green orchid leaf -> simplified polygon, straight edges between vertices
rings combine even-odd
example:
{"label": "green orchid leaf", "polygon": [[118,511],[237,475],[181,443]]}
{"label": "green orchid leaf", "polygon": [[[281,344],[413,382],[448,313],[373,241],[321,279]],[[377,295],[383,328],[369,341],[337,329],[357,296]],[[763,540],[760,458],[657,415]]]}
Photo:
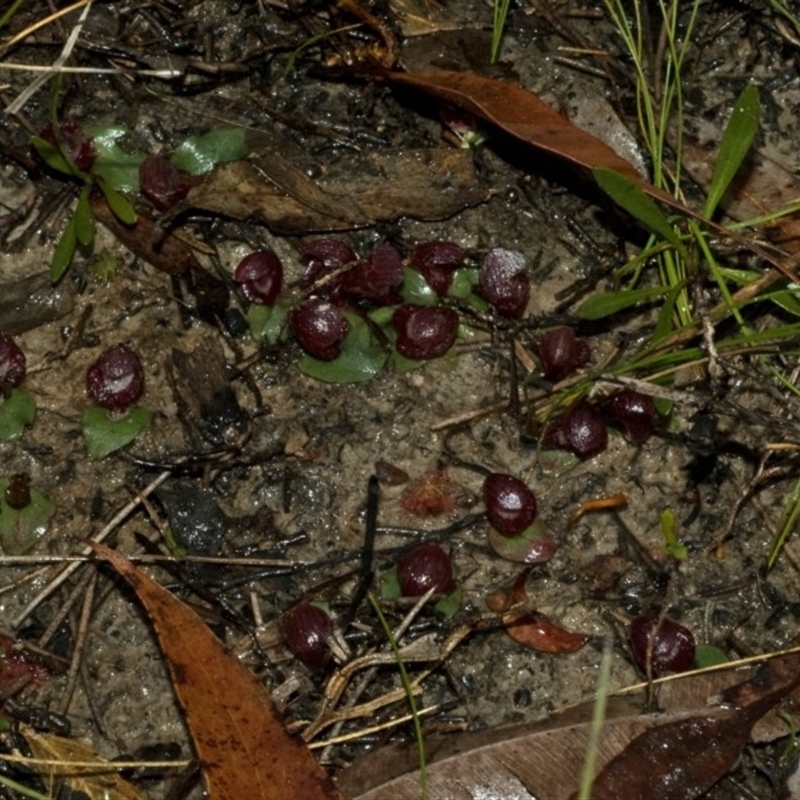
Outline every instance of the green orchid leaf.
{"label": "green orchid leaf", "polygon": [[87,446],[87,450],[91,458],[101,459],[127,445],[143,430],[148,426],[152,416],[150,412],[140,407],[133,407],[124,416],[116,417],[110,416],[107,410],[99,406],[88,406],[84,412],[82,419],[83,433]]}
{"label": "green orchid leaf", "polygon": [[375,336],[366,320],[356,314],[345,313],[351,328],[341,345],[341,354],[333,361],[321,361],[305,354],[299,362],[299,368],[305,375],[330,383],[353,383],[367,381],[381,371],[389,355]]}
{"label": "green orchid leaf", "polygon": [[379,590],[381,598],[385,600],[393,600],[401,597],[401,591],[396,566],[382,574],[379,583]]}
{"label": "green orchid leaf", "polygon": [[100,177],[97,183],[105,197],[109,207],[118,220],[127,225],[132,225],[136,223],[137,217],[134,208],[128,200],[108,183]]}
{"label": "green orchid leaf", "polygon": [[700,669],[727,663],[729,660],[725,652],[716,646],[703,644],[699,644],[695,646],[694,659],[694,664],[696,668]]}
{"label": "green orchid leaf", "polygon": [[83,187],[79,196],[77,206],[73,216],[77,240],[82,246],[86,247],[93,242],[95,234],[95,221],[89,201],[89,196],[90,188],[88,185]]}
{"label": "green orchid leaf", "polygon": [[243,158],[250,152],[245,142],[245,130],[240,128],[225,128],[210,131],[206,133],[190,137],[183,142],[175,151],[169,160],[176,167],[194,175],[201,175],[211,170],[216,164],[233,161]]}
{"label": "green orchid leaf", "polygon": [[507,537],[490,526],[487,537],[488,545],[500,556],[508,560],[520,563],[532,564],[545,562],[551,559],[556,549],[555,541],[550,531],[540,519],[536,519],[531,525],[518,535],[511,537]]}
{"label": "green orchid leaf", "polygon": [[459,585],[454,588],[450,593],[438,600],[434,606],[434,612],[445,619],[449,619],[457,613],[461,606],[463,595],[463,588]]}
{"label": "green orchid leaf", "polygon": [[668,292],[670,287],[652,287],[644,289],[624,290],[599,293],[591,296],[576,309],[575,313],[580,319],[591,320],[596,320],[604,318],[620,311],[631,307],[641,302],[655,298]]}
{"label": "green orchid leaf", "polygon": [[682,256],[686,256],[685,249],[679,236],[658,206],[642,190],[634,181],[610,169],[600,167],[593,170],[594,177],[599,186],[618,205],[625,210],[652,232],[671,244]]}
{"label": "green orchid leaf", "polygon": [[38,136],[31,136],[31,144],[46,164],[53,170],[69,176],[74,176],[77,172],[76,168],[66,159],[59,149],[50,142]]}
{"label": "green orchid leaf", "polygon": [[18,386],[10,392],[9,396],[0,401],[0,441],[13,441],[21,437],[26,427],[33,424],[36,413],[36,405],[30,394]]}
{"label": "green orchid leaf", "polygon": [[438,301],[438,295],[430,286],[421,273],[415,270],[406,267],[403,271],[403,280],[400,291],[402,299],[406,303],[412,303],[420,305],[436,305]]}
{"label": "green orchid leaf", "polygon": [[139,168],[147,155],[142,152],[128,152],[119,145],[117,141],[130,133],[127,129],[117,126],[95,126],[90,128],[86,132],[92,139],[96,155],[92,167],[92,173],[105,181],[107,185],[120,192],[138,193],[140,187],[139,180]]}
{"label": "green orchid leaf", "polygon": [[379,327],[388,333],[392,331],[391,320],[394,313],[398,306],[382,306],[368,312],[369,319]]}
{"label": "green orchid leaf", "polygon": [[722,138],[704,210],[704,215],[711,218],[750,150],[759,126],[760,99],[757,87],[751,84],[746,86],[735,102],[731,115]]}
{"label": "green orchid leaf", "polygon": [[0,479],[0,544],[7,555],[21,555],[30,551],[46,532],[50,521],[55,511],[55,506],[52,501],[36,489],[30,489],[30,502],[22,508],[13,508],[7,503],[5,494],[11,483],[8,479]]}
{"label": "green orchid leaf", "polygon": [[479,278],[479,269],[475,268],[459,268],[454,271],[450,287],[448,291],[448,295],[458,299],[466,299],[473,293]]}
{"label": "green orchid leaf", "polygon": [[288,314],[291,308],[290,304],[279,301],[272,306],[256,303],[252,303],[248,309],[246,317],[250,328],[251,334],[255,340],[265,342],[271,345],[275,345],[281,340],[286,328],[286,322]]}
{"label": "green orchid leaf", "polygon": [[54,249],[53,255],[50,266],[50,281],[55,284],[62,278],[69,266],[73,258],[77,245],[77,228],[74,216],[69,219],[61,236]]}

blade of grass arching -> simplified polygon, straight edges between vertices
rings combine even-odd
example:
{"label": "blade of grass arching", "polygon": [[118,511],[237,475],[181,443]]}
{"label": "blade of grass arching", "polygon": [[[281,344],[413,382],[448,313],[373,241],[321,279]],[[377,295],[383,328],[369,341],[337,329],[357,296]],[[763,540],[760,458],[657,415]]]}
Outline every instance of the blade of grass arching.
{"label": "blade of grass arching", "polygon": [[729,290],[726,282],[720,273],[719,268],[713,253],[709,247],[705,235],[696,222],[692,220],[689,223],[689,227],[705,259],[709,269],[717,284],[724,302],[744,333],[748,333],[748,328],[745,323],[738,306],[734,301]]}
{"label": "blade of grass arching", "polygon": [[0,776],[0,785],[4,786],[9,789],[19,794],[19,796],[29,798],[32,800],[50,800],[51,795],[45,795],[13,780],[10,778],[4,776]]}
{"label": "blade of grass arching", "polygon": [[670,245],[652,234],[646,245],[626,262],[614,270],[614,280],[620,284],[624,279],[627,284],[626,289],[633,289],[638,282],[645,267]]}
{"label": "blade of grass arching", "polygon": [[760,104],[758,90],[754,85],[750,84],[744,89],[735,102],[730,118],[723,134],[704,210],[705,216],[711,217],[741,166],[751,147],[758,129]]}
{"label": "blade of grass arching", "polygon": [[800,398],[800,389],[793,382],[786,378],[780,370],[773,366],[770,366],[770,370],[777,382],[781,384],[790,392]]}
{"label": "blade of grass arching", "polygon": [[0,17],[0,30],[7,25],[19,8],[23,4],[24,0],[15,0],[5,13]]}
{"label": "blade of grass arching", "polygon": [[612,657],[612,638],[608,635],[605,640],[598,678],[597,692],[589,732],[586,754],[582,771],[578,793],[578,800],[590,800],[600,745],[603,726],[605,721],[607,702],[610,686],[611,663]]}
{"label": "blade of grass arching", "polygon": [[412,717],[418,747],[420,780],[420,793],[422,800],[427,800],[428,794],[426,758],[424,740],[418,711],[414,697],[412,685],[401,656],[397,642],[378,602],[371,591],[367,596],[374,609],[389,642],[397,663],[402,683],[407,696],[410,713]]}
{"label": "blade of grass arching", "polygon": [[795,202],[774,211],[752,218],[740,221],[730,222],[727,227],[732,230],[739,231],[772,223],[793,215],[800,211],[800,202]]}
{"label": "blade of grass arching", "polygon": [[767,560],[767,571],[771,570],[783,549],[788,538],[795,526],[796,521],[800,515],[800,477],[796,481],[791,494],[784,509],[783,518],[776,534],[771,544]]}
{"label": "blade of grass arching", "polygon": [[680,237],[656,204],[642,190],[635,182],[613,170],[602,167],[593,169],[593,176],[600,187],[612,200],[629,213],[649,230],[669,242],[683,256],[687,255]]}

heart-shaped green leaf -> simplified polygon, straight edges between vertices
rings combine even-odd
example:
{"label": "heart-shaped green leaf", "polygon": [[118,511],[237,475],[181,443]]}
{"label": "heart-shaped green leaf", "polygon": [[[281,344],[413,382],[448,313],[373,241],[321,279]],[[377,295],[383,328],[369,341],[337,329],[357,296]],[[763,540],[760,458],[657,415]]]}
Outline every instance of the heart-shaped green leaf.
{"label": "heart-shaped green leaf", "polygon": [[0,479],[0,544],[5,553],[11,555],[21,555],[31,550],[39,539],[46,533],[49,522],[55,510],[55,504],[35,488],[30,490],[30,502],[22,508],[13,508],[7,503],[5,495],[10,483],[8,479]]}
{"label": "heart-shaped green leaf", "polygon": [[222,128],[188,138],[176,149],[170,160],[174,166],[193,175],[200,175],[209,171],[218,163],[234,161],[245,157],[249,151],[245,141],[245,130],[240,128]]}
{"label": "heart-shaped green leaf", "polygon": [[151,413],[140,407],[133,407],[124,416],[116,417],[110,416],[107,410],[99,406],[93,406],[86,407],[82,418],[83,434],[87,444],[87,451],[92,458],[101,459],[127,445],[150,423]]}
{"label": "heart-shaped green leaf", "polygon": [[26,427],[33,423],[36,412],[35,400],[23,389],[18,387],[11,391],[8,397],[0,401],[0,440],[7,441],[12,441],[21,437]]}
{"label": "heart-shaped green leaf", "polygon": [[366,320],[356,314],[345,313],[351,328],[341,345],[341,354],[334,361],[322,361],[305,354],[298,364],[303,373],[322,381],[333,383],[353,383],[367,381],[380,372],[387,360],[388,353],[375,336]]}

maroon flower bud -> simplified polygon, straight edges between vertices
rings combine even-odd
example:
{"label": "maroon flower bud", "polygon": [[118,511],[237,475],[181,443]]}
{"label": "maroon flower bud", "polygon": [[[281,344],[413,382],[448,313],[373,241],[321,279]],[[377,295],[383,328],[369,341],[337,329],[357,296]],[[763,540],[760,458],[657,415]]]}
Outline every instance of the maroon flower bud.
{"label": "maroon flower bud", "polygon": [[126,345],[118,344],[106,349],[87,370],[86,377],[87,393],[93,401],[115,413],[124,412],[140,398],[144,390],[144,370],[138,355]]}
{"label": "maroon flower bud", "polygon": [[22,383],[26,374],[26,358],[22,350],[16,343],[10,334],[0,331],[0,395],[7,395],[13,389]]}

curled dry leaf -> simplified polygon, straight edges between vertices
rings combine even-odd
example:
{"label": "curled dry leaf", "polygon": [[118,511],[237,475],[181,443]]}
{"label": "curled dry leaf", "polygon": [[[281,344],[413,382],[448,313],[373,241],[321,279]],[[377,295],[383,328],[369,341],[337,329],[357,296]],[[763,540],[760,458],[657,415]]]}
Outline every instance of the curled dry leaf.
{"label": "curled dry leaf", "polygon": [[591,638],[587,635],[570,632],[553,622],[545,616],[535,611],[510,611],[503,615],[502,620],[508,634],[516,641],[525,646],[540,652],[559,654],[575,652],[581,649]]}

